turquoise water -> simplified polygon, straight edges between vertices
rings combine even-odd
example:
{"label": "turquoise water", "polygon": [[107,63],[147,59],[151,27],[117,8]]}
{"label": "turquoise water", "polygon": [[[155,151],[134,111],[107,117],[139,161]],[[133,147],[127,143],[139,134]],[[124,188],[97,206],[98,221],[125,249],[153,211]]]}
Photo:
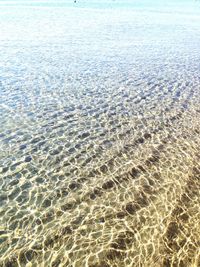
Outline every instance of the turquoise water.
{"label": "turquoise water", "polygon": [[200,1],[116,1],[66,1],[0,0],[0,266],[14,266],[125,267],[152,266],[195,267],[200,265],[199,243],[200,186],[199,179],[200,167],[199,160],[200,130],[199,111],[200,96],[199,92],[200,84],[199,69],[200,55],[199,51],[200,37]]}
{"label": "turquoise water", "polygon": [[183,0],[168,1],[162,0],[140,0],[142,1],[134,0],[129,0],[124,1],[120,0],[110,0],[106,1],[86,0],[76,1],[76,3],[72,0],[57,0],[59,1],[51,0],[20,0],[16,1],[12,0],[0,0],[0,6],[5,7],[45,7],[49,7],[60,8],[58,7],[67,8],[82,8],[105,9],[132,9],[144,11],[144,10],[153,11],[159,11],[157,12],[167,11],[172,13],[179,12],[184,12],[188,13],[190,12],[195,13],[198,15],[200,7],[199,6],[199,2],[194,0],[195,1]]}

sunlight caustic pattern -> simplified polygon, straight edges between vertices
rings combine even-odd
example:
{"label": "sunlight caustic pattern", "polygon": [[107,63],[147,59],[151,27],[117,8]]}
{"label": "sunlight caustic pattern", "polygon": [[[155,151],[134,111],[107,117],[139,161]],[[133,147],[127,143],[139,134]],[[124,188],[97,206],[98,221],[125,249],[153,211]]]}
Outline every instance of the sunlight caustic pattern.
{"label": "sunlight caustic pattern", "polygon": [[[200,148],[200,107],[199,46],[200,36],[198,32],[199,18],[177,13],[174,17],[160,9],[161,15],[156,11],[107,9],[71,8],[61,9],[22,7],[20,13],[19,8],[5,8],[1,10],[0,24],[2,31],[1,39],[0,124],[0,267],[32,266],[103,267],[171,267],[200,267]],[[11,30],[6,31],[6,25]]]}

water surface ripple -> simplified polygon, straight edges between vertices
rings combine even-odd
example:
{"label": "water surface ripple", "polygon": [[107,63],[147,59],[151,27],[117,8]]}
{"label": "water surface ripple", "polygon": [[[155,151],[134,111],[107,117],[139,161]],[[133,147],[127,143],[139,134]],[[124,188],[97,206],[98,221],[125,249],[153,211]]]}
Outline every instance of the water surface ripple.
{"label": "water surface ripple", "polygon": [[200,97],[199,54],[200,34],[200,4],[196,1],[169,1],[168,3],[153,1],[104,1],[100,4],[96,1],[79,1],[75,4],[68,1],[17,1],[0,1],[0,196],[0,267],[28,266],[109,267],[179,267],[200,267],[200,149]]}

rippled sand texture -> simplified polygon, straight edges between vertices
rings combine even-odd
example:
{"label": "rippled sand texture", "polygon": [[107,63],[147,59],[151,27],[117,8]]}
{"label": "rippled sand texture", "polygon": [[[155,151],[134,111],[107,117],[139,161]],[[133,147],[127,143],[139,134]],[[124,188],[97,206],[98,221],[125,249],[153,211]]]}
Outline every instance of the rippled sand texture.
{"label": "rippled sand texture", "polygon": [[0,126],[0,266],[11,267],[21,266],[114,267],[179,267],[200,267],[200,99],[199,52],[200,36],[199,32],[200,18],[192,13],[199,7],[197,2],[193,12],[188,10],[171,13],[163,9],[160,16],[158,10],[130,10],[84,9],[41,7],[3,8],[0,12],[1,43]]}

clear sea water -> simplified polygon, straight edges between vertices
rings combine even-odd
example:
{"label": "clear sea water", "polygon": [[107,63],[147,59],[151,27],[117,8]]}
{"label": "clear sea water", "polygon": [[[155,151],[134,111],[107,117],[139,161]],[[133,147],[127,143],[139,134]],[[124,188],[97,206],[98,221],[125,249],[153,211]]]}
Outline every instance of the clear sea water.
{"label": "clear sea water", "polygon": [[200,205],[200,107],[200,1],[184,0],[167,1],[145,0],[109,0],[105,1],[79,0],[75,2],[68,0],[0,0],[0,266],[20,266],[119,267],[161,267],[196,267],[200,266]]}

